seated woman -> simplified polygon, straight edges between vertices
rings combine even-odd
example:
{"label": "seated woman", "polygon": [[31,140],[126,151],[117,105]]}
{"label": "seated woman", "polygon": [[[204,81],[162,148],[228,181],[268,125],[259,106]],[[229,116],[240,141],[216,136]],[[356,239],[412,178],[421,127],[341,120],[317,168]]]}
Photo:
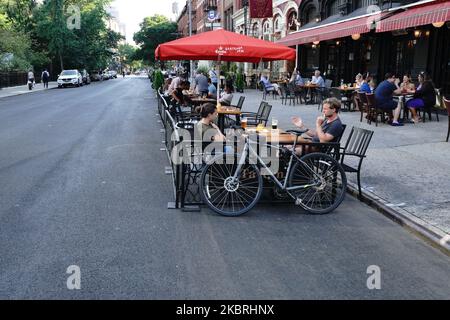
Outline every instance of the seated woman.
{"label": "seated woman", "polygon": [[219,101],[221,105],[228,106],[230,106],[232,102],[233,96],[232,92],[235,90],[231,84],[226,84],[225,87],[224,91],[221,93]]}
{"label": "seated woman", "polygon": [[409,109],[411,111],[414,123],[418,123],[421,119],[418,115],[416,109],[421,109],[427,107],[431,107],[435,105],[436,101],[436,94],[434,86],[432,81],[430,77],[427,73],[423,72],[418,75],[419,84],[414,94],[414,98],[406,102],[406,105]]}
{"label": "seated woman", "polygon": [[357,88],[360,88],[362,84],[363,80],[363,75],[360,73],[358,73],[355,78],[355,83]]}
{"label": "seated woman", "polygon": [[197,107],[195,111],[200,114],[201,118],[197,125],[197,133],[202,141],[206,142],[221,141],[225,141],[225,137],[222,133],[218,127],[214,122],[218,118],[218,113],[215,104],[209,103],[204,104],[204,105]]}
{"label": "seated woman", "polygon": [[274,91],[279,95],[281,95],[281,92],[279,87],[278,84],[270,82],[267,76],[263,75],[262,74],[260,81],[264,86],[267,92],[271,92]]}
{"label": "seated woman", "polygon": [[411,81],[410,77],[408,75],[404,75],[402,83],[400,84],[400,88],[401,88],[403,93],[414,93],[415,91],[415,86]]}

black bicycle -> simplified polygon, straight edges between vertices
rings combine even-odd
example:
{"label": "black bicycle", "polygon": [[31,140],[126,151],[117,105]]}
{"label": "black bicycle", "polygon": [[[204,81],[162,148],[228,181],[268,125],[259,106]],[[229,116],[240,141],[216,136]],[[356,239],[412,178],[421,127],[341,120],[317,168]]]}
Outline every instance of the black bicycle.
{"label": "black bicycle", "polygon": [[[325,214],[334,210],[341,204],[345,197],[347,183],[346,174],[338,161],[328,154],[316,152],[310,153],[300,157],[295,153],[297,141],[290,150],[276,146],[269,146],[283,152],[289,159],[285,178],[280,181],[275,174],[258,154],[252,145],[248,135],[244,135],[245,142],[242,153],[221,154],[206,162],[201,174],[200,185],[201,194],[204,201],[212,210],[221,215],[228,216],[239,216],[251,210],[257,203],[261,196],[263,188],[263,180],[260,170],[264,169],[279,189],[289,195],[298,206],[313,214]],[[305,132],[292,130],[290,134],[300,135]]]}

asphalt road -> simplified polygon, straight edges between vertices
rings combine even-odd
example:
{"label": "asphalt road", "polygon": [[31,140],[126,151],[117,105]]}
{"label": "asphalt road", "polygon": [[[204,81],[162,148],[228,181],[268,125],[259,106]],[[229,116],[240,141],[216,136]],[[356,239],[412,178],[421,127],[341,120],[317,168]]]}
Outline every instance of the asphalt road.
{"label": "asphalt road", "polygon": [[[162,138],[156,112],[156,103],[147,78],[128,78],[93,84],[82,88],[59,89],[0,99],[0,298],[99,299],[369,299],[450,299],[450,259],[375,211],[349,197],[335,213],[323,216],[308,215],[294,207],[259,206],[247,215],[237,218],[223,218],[206,209],[190,213],[166,209],[167,203],[173,199],[171,181],[164,171],[167,161],[165,153],[160,151]],[[67,289],[67,268],[72,265],[80,266],[81,290]],[[380,267],[381,289],[369,290],[367,286],[367,268],[373,265]]]}

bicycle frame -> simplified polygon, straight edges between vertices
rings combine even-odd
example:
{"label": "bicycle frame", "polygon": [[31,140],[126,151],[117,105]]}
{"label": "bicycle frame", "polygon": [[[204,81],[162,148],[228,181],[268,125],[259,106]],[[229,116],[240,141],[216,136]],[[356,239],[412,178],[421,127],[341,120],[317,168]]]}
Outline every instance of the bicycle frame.
{"label": "bicycle frame", "polygon": [[[235,173],[232,179],[237,180],[241,173],[241,171],[247,157],[247,153],[250,153],[251,155],[256,157],[258,163],[268,171],[270,177],[281,190],[287,191],[290,196],[295,199],[295,197],[289,192],[294,190],[304,189],[320,185],[320,182],[315,183],[292,187],[287,186],[288,182],[288,178],[291,170],[294,163],[294,159],[299,162],[305,165],[306,168],[320,181],[320,177],[304,162],[295,154],[295,149],[297,145],[297,141],[295,141],[293,147],[293,151],[291,151],[291,155],[286,175],[283,182],[279,180],[253,148],[249,142],[249,138],[245,136],[245,143],[244,148]],[[267,146],[274,148],[281,149],[276,147],[265,144]]]}

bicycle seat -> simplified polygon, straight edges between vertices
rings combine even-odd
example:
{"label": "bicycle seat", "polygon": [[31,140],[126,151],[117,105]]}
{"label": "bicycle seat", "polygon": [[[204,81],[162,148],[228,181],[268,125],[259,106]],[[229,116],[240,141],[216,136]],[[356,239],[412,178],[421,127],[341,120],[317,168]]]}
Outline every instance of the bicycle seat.
{"label": "bicycle seat", "polygon": [[295,135],[299,136],[307,132],[307,130],[286,130],[287,133],[295,134]]}

